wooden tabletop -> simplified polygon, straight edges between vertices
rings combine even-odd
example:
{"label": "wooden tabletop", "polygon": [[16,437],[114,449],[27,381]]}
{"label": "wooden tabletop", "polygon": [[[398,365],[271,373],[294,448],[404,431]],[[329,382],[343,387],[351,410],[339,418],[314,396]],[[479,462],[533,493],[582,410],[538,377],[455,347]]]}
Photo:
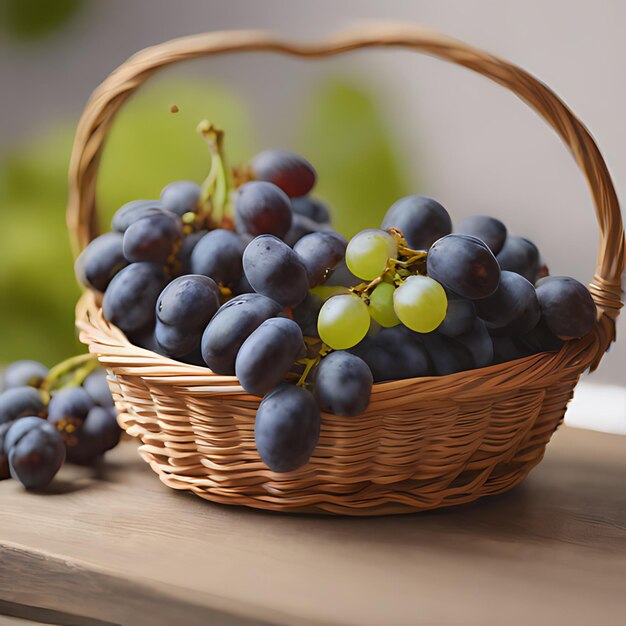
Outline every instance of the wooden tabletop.
{"label": "wooden tabletop", "polygon": [[0,612],[45,623],[186,625],[206,624],[423,624],[427,625],[544,624],[625,624],[626,600],[626,438],[564,427],[556,434],[541,465],[533,471],[525,484],[508,494],[460,508],[397,517],[349,518],[285,515],[214,505],[164,487],[135,453],[134,442],[125,442],[109,455],[107,463],[96,469],[65,467],[46,494],[25,493],[15,481],[0,482]]}

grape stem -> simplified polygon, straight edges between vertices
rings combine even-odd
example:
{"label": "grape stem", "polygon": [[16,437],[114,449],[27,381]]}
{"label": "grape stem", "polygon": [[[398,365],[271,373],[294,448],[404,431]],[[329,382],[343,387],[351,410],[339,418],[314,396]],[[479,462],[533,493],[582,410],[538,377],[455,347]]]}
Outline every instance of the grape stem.
{"label": "grape stem", "polygon": [[296,385],[301,387],[305,387],[309,375],[313,368],[317,366],[326,355],[333,351],[327,344],[322,342],[317,352],[313,357],[307,357],[297,360],[295,365],[303,365],[304,369]]}
{"label": "grape stem", "polygon": [[203,217],[214,225],[221,226],[225,219],[232,219],[232,203],[230,195],[230,183],[226,170],[223,146],[224,132],[206,120],[202,120],[196,129],[208,146],[211,160],[210,170],[201,188],[201,195],[199,201],[199,209],[197,219]]}
{"label": "grape stem", "polygon": [[41,385],[41,391],[49,397],[51,391],[65,388],[78,386],[82,384],[89,374],[99,367],[99,363],[97,357],[91,354],[82,354],[68,359],[59,363],[51,369]]}

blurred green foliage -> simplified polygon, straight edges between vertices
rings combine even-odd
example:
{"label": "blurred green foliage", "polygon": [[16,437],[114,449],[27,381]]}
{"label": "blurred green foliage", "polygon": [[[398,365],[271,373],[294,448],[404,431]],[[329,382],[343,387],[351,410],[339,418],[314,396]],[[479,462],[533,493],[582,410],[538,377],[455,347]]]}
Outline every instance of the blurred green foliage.
{"label": "blurred green foliage", "polygon": [[[64,216],[67,193],[66,179],[74,126],[54,124],[54,129],[38,135],[36,139],[10,151],[0,162],[0,364],[20,358],[36,358],[50,365],[79,350],[74,329],[74,307],[80,291],[76,284]],[[208,158],[205,144],[195,133],[196,124],[205,117],[226,130],[225,149],[231,165],[244,162],[258,150],[273,146],[259,146],[245,105],[233,93],[211,83],[159,80],[145,87],[123,107],[110,134],[102,160],[98,185],[99,213],[103,230],[108,230],[112,214],[124,203],[133,199],[158,197],[161,188],[170,181],[182,178],[201,181],[208,171]],[[306,155],[318,169],[319,183],[316,192],[331,205],[337,228],[348,235],[367,227],[377,226],[389,205],[407,190],[385,120],[368,91],[338,79],[313,87],[306,99],[311,105],[297,125],[292,148]],[[170,113],[172,103],[178,105],[179,113]]]}
{"label": "blurred green foliage", "polygon": [[64,25],[80,10],[85,3],[84,0],[0,0],[0,30],[17,39],[31,40],[48,35]]}

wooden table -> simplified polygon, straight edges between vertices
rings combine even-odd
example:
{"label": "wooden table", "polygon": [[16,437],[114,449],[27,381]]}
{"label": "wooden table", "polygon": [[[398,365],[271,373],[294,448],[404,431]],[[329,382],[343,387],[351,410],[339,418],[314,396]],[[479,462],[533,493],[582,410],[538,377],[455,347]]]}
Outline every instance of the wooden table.
{"label": "wooden table", "polygon": [[523,485],[511,493],[460,508],[407,516],[352,519],[310,516],[288,516],[209,504],[192,495],[177,493],[163,486],[137,456],[132,442],[126,442],[110,454],[106,464],[96,469],[65,467],[46,495],[25,493],[15,481],[0,482],[0,612],[45,623],[187,625],[276,623],[281,624],[423,624],[427,625],[544,624],[626,624],[626,438],[563,427],[557,434],[544,460]]}

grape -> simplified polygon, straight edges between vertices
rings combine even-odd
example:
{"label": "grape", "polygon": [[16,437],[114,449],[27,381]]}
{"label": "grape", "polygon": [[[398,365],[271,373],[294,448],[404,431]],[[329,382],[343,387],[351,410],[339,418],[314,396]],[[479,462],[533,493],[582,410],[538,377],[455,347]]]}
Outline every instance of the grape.
{"label": "grape", "polygon": [[90,464],[97,458],[118,444],[121,434],[121,430],[117,423],[115,411],[110,408],[96,406],[91,409],[81,429],[70,443],[66,442],[67,460],[73,463],[82,464]]}
{"label": "grape", "polygon": [[179,326],[184,326],[191,331],[204,329],[220,306],[220,291],[213,279],[203,275],[186,275],[178,278],[167,285],[158,298],[156,306],[156,312],[158,320],[165,324]]}
{"label": "grape", "polygon": [[38,390],[28,386],[9,388],[0,395],[0,424],[15,420],[25,416],[46,416],[46,407],[43,401],[41,394]]}
{"label": "grape", "polygon": [[300,197],[292,198],[291,203],[294,214],[300,215],[320,224],[329,224],[331,220],[331,217],[328,209],[324,203],[317,199],[309,196],[302,196]]}
{"label": "grape", "polygon": [[259,294],[243,294],[232,299],[221,306],[207,327],[202,338],[202,355],[206,364],[214,373],[224,375],[234,375],[236,356],[241,346],[254,330],[258,328],[263,322],[282,313],[282,309],[280,305],[271,299]]}
{"label": "grape", "polygon": [[332,231],[332,226],[320,224],[304,216],[295,214],[294,213],[291,226],[286,235],[282,238],[289,247],[294,247],[297,242],[304,237],[312,233],[321,232]]}
{"label": "grape", "polygon": [[350,351],[364,360],[371,370],[375,382],[413,378],[430,375],[431,369],[426,349],[416,334],[402,325],[389,328],[384,328],[374,337],[367,337]]}
{"label": "grape", "polygon": [[251,234],[255,236],[269,234],[282,238],[286,235],[292,224],[292,213],[291,204],[286,194],[275,185],[269,182],[254,181],[243,184],[238,190],[235,200],[235,223],[238,232]]}
{"label": "grape", "polygon": [[477,216],[471,216],[463,219],[456,229],[457,233],[475,237],[481,240],[487,245],[494,255],[498,254],[502,248],[507,237],[507,228],[501,221],[492,217],[479,215]]}
{"label": "grape", "polygon": [[311,393],[300,387],[288,384],[282,384],[265,396],[257,411],[255,422],[255,438],[257,450],[264,464],[273,472],[288,472],[296,470],[307,463],[319,440],[320,430],[320,411]]}
{"label": "grape", "polygon": [[164,208],[182,217],[185,213],[196,212],[201,194],[201,187],[192,181],[180,180],[171,183],[164,187],[160,195],[161,202]]}
{"label": "grape", "polygon": [[319,312],[324,302],[322,298],[311,292],[309,292],[303,302],[292,310],[293,319],[300,327],[304,336],[308,337],[319,338],[319,334],[317,328],[317,324]]}
{"label": "grape", "polygon": [[150,325],[128,334],[129,341],[134,345],[147,350],[166,356],[162,348],[157,343],[155,335],[155,328],[154,323]]}
{"label": "grape", "polygon": [[506,239],[502,248],[497,255],[497,259],[501,269],[518,273],[524,277],[533,284],[536,282],[540,261],[540,256],[537,247],[529,240],[521,237],[513,236],[508,236]]}
{"label": "grape", "polygon": [[4,442],[6,434],[14,422],[7,422],[0,425],[0,480],[4,480],[10,478],[10,473],[8,461],[8,456],[4,450]]}
{"label": "grape", "polygon": [[428,250],[434,242],[452,232],[452,224],[449,214],[443,206],[434,200],[424,196],[412,195],[402,198],[393,204],[384,217],[381,228],[386,230],[393,227],[401,230],[410,248],[418,250]]}
{"label": "grape", "polygon": [[284,306],[294,307],[304,300],[308,291],[308,277],[307,270],[297,254],[289,246],[273,235],[264,235],[256,238],[245,248],[243,256],[243,266],[245,274],[249,282],[256,292],[271,298]]}
{"label": "grape", "polygon": [[152,263],[134,263],[125,268],[115,276],[108,287],[103,299],[103,314],[105,319],[127,333],[137,331],[153,323],[155,318],[155,304],[167,281],[163,270],[159,265]]}
{"label": "grape", "polygon": [[157,200],[136,200],[123,205],[114,215],[112,221],[112,229],[117,232],[124,233],[130,225],[139,219],[148,215],[161,214],[164,210],[162,203]]}
{"label": "grape", "polygon": [[128,262],[124,255],[123,248],[123,234],[116,232],[109,232],[94,239],[81,253],[75,263],[75,273],[78,280],[84,286],[103,293],[114,276],[122,269],[127,266]]}
{"label": "grape", "polygon": [[541,319],[534,329],[528,333],[519,337],[518,340],[520,344],[528,349],[530,353],[549,352],[560,350],[564,342],[551,332],[544,319]]}
{"label": "grape", "polygon": [[114,402],[107,380],[107,375],[104,369],[98,368],[86,377],[83,383],[83,387],[93,402],[98,405],[104,407],[114,407]]}
{"label": "grape", "polygon": [[561,276],[549,276],[538,281],[536,291],[540,306],[542,315],[548,328],[554,335],[564,338],[574,338],[581,337],[590,332],[595,324],[597,312],[595,304],[587,288],[582,284],[573,278]]}
{"label": "grape", "polygon": [[474,304],[472,301],[463,299],[448,293],[448,306],[444,320],[437,329],[438,332],[449,337],[457,336],[470,331],[474,326],[476,315]]}
{"label": "grape", "polygon": [[234,295],[239,295],[251,293],[254,293],[254,289],[252,288],[244,273],[241,277],[232,287],[232,291]]}
{"label": "grape", "polygon": [[322,359],[316,371],[314,393],[316,399],[322,411],[330,412],[337,415],[350,417],[359,415],[365,411],[369,403],[373,380],[372,373],[366,363],[357,356],[344,351],[338,351],[330,354]]}
{"label": "grape", "polygon": [[187,235],[184,239],[178,253],[177,257],[180,265],[180,269],[179,273],[183,275],[193,273],[191,267],[191,256],[197,244],[209,231],[204,229],[195,231]]}
{"label": "grape", "polygon": [[195,331],[191,331],[182,325],[173,326],[162,323],[157,319],[154,333],[156,341],[160,348],[158,352],[172,358],[181,359],[195,350],[200,348],[203,329]]}
{"label": "grape", "polygon": [[362,283],[362,280],[352,274],[348,268],[345,261],[340,262],[335,269],[326,282],[326,285],[333,286],[354,287]]}
{"label": "grape", "polygon": [[204,235],[196,245],[191,254],[191,269],[193,274],[200,274],[211,278],[215,281],[224,285],[235,284],[242,276],[242,257],[244,246],[239,236],[234,232],[224,229],[215,229]]}
{"label": "grape", "polygon": [[497,260],[483,241],[471,236],[454,234],[445,236],[434,243],[428,252],[427,265],[428,275],[456,294],[464,298],[475,300],[489,296],[495,291],[498,286],[500,278],[500,269]]}
{"label": "grape", "polygon": [[341,286],[329,285],[325,284],[312,288],[309,293],[313,294],[320,298],[324,302],[330,298],[337,295],[343,295],[352,293],[349,288]]}
{"label": "grape", "polygon": [[173,253],[178,251],[183,239],[183,225],[179,217],[169,212],[164,211],[148,215],[137,220],[126,229],[123,238],[123,250],[125,258],[132,262],[151,262],[165,264]]}
{"label": "grape", "polygon": [[236,358],[235,369],[236,375],[244,389],[253,395],[262,396],[280,383],[304,348],[302,332],[295,321],[285,318],[272,318],[262,323],[243,343]]}
{"label": "grape", "polygon": [[447,297],[444,289],[437,281],[427,276],[415,275],[407,278],[401,286],[396,289],[393,295],[393,303],[395,312],[402,323],[413,331],[425,333],[435,330],[445,318],[447,309]]}
{"label": "grape", "polygon": [[335,268],[344,258],[347,242],[342,236],[334,232],[317,232],[305,236],[297,242],[293,248],[306,268],[309,279],[309,286],[313,287],[319,285],[325,281]]}
{"label": "grape", "polygon": [[349,269],[355,276],[365,280],[372,280],[383,274],[387,266],[389,259],[397,259],[397,243],[390,234],[380,229],[369,229],[360,232],[351,239],[347,246],[345,254],[346,262]]}
{"label": "grape", "polygon": [[396,289],[394,285],[386,282],[382,282],[374,288],[369,297],[369,312],[372,318],[379,324],[384,327],[391,327],[401,323],[394,309],[394,293]]}
{"label": "grape", "polygon": [[456,337],[455,340],[464,345],[469,351],[472,357],[474,367],[479,368],[485,367],[489,365],[493,362],[493,343],[484,322],[477,318],[472,330]]}
{"label": "grape", "polygon": [[308,194],[316,183],[316,171],[308,161],[299,155],[283,150],[267,150],[256,155],[250,162],[250,168],[255,179],[272,183],[281,189],[289,196],[293,198]]}
{"label": "grape", "polygon": [[20,482],[28,489],[35,489],[45,486],[53,479],[65,460],[65,446],[61,438],[53,426],[42,419],[37,417],[26,417],[15,422],[8,431],[5,438],[5,449],[8,454],[9,465],[11,476]]}
{"label": "grape", "polygon": [[476,301],[475,306],[478,315],[486,324],[492,334],[507,335],[517,335],[529,332],[538,322],[541,314],[535,288],[522,276],[513,272],[502,271],[499,285],[495,292],[486,298]]}
{"label": "grape", "polygon": [[443,376],[475,368],[472,356],[467,348],[461,343],[453,338],[443,335],[436,331],[421,336],[421,339],[427,352],[434,369],[434,373],[439,376]]}
{"label": "grape", "polygon": [[511,337],[505,336],[492,337],[492,339],[494,352],[493,363],[498,364],[518,359],[529,355],[531,352],[522,342],[518,341]]}
{"label": "grape", "polygon": [[28,360],[20,360],[14,362],[6,367],[2,381],[4,390],[16,387],[28,386],[33,387],[39,387],[48,374],[48,368],[44,365],[36,361]]}
{"label": "grape", "polygon": [[94,401],[83,387],[70,387],[57,391],[51,398],[48,411],[48,421],[53,424],[61,432],[66,432],[70,434],[74,432],[81,427],[89,412],[94,407]]}
{"label": "grape", "polygon": [[341,350],[353,347],[361,341],[366,335],[370,325],[370,317],[367,306],[360,297],[354,294],[348,294],[334,296],[328,299],[321,308],[318,319],[318,333],[323,342],[335,350]]}

